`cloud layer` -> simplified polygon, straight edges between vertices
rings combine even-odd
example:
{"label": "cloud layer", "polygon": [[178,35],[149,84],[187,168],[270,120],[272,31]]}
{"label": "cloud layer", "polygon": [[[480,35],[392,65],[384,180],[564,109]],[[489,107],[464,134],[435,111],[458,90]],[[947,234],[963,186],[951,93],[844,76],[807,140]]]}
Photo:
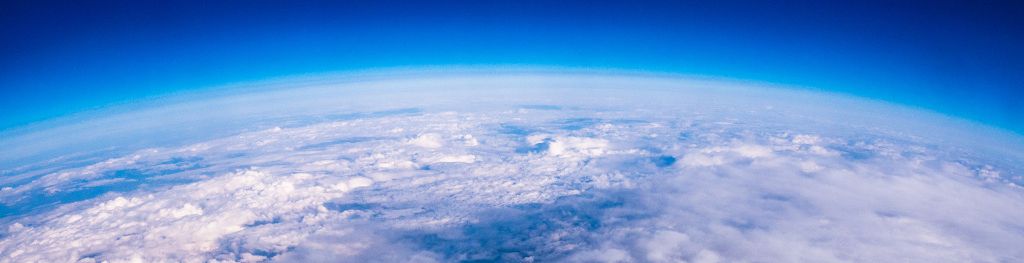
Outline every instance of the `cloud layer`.
{"label": "cloud layer", "polygon": [[71,167],[32,170],[7,178],[0,195],[6,210],[0,250],[1,262],[211,262],[324,262],[447,262],[452,261],[569,262],[846,262],[850,261],[1003,262],[1024,260],[1018,245],[1024,242],[1024,198],[1018,161],[904,134],[815,122],[754,104],[754,114],[746,108],[625,107],[596,103],[591,106],[534,103],[484,109],[452,111],[409,109],[358,114],[251,131],[185,145],[151,148]]}

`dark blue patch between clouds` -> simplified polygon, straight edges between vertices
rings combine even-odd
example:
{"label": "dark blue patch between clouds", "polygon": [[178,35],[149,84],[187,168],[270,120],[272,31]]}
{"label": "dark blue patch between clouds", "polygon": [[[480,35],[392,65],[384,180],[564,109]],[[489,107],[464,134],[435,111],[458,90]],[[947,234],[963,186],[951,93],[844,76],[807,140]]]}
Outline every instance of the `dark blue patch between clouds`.
{"label": "dark blue patch between clouds", "polygon": [[651,161],[658,167],[667,167],[673,165],[677,160],[675,157],[666,155],[661,155],[663,156],[652,157]]}

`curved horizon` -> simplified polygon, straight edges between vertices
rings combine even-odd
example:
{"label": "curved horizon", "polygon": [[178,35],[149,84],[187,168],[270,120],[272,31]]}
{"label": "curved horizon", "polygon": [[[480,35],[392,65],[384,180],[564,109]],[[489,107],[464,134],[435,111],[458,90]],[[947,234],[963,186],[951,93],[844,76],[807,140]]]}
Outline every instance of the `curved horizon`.
{"label": "curved horizon", "polygon": [[[367,70],[326,74],[309,74],[185,91],[100,108],[17,128],[0,131],[0,145],[7,149],[0,159],[9,168],[20,160],[40,161],[66,154],[86,152],[117,146],[123,155],[138,149],[161,146],[157,143],[142,144],[131,147],[122,145],[124,136],[153,141],[182,130],[175,126],[184,125],[205,128],[189,133],[200,138],[226,136],[260,127],[263,120],[234,116],[271,113],[297,116],[399,110],[411,107],[421,109],[428,105],[442,105],[447,108],[466,109],[478,104],[481,97],[496,101],[504,90],[515,89],[543,91],[565,89],[581,92],[589,90],[608,92],[650,92],[651,87],[658,87],[668,94],[706,96],[710,99],[740,100],[753,97],[759,103],[778,103],[780,107],[795,107],[834,112],[858,117],[852,123],[874,123],[890,132],[905,132],[938,140],[957,141],[957,145],[983,146],[1005,154],[1007,158],[1014,158],[1024,146],[1024,136],[1011,131],[926,109],[841,93],[766,83],[712,77],[652,72],[634,72],[621,70],[527,67],[491,67],[457,68],[434,67]],[[425,97],[419,102],[406,102],[388,106],[366,104],[344,96],[351,93],[372,92],[360,98],[380,100],[396,96],[379,90],[421,89],[461,96],[477,95],[472,103],[440,97]],[[194,115],[174,113],[173,109],[188,112],[209,108],[212,103],[231,113]],[[58,134],[88,134],[101,143],[83,148],[81,139],[75,136],[57,140]],[[230,101],[256,97],[275,106],[255,109],[248,105]],[[540,100],[535,95],[505,98],[501,102]],[[330,105],[318,100],[335,97],[352,105]],[[874,118],[870,112],[889,114],[884,118],[865,122],[865,117]],[[325,108],[292,107],[308,101]],[[468,94],[465,81],[477,83]],[[227,121],[233,124],[218,124],[210,118]],[[822,98],[837,104],[822,104]],[[168,123],[152,123],[167,118]],[[771,98],[757,98],[759,93]],[[445,83],[442,88],[432,82]],[[171,138],[187,139],[178,135]]]}
{"label": "curved horizon", "polygon": [[567,2],[552,3],[509,1],[443,1],[430,3],[350,2],[311,2],[299,5],[269,2],[245,4],[211,3],[202,6],[136,2],[82,3],[56,5],[28,2],[2,4],[0,34],[7,40],[0,43],[0,87],[0,131],[106,106],[181,92],[296,75],[438,65],[538,65],[544,67],[614,69],[716,77],[770,83],[848,94],[926,109],[1020,133],[1024,132],[1024,71],[1023,32],[1019,31],[1024,7],[1015,3],[980,5],[939,1],[889,3],[835,2],[825,5],[813,2],[751,3],[746,1],[617,3]]}
{"label": "curved horizon", "polygon": [[237,94],[294,88],[324,82],[335,84],[343,84],[347,82],[368,82],[378,80],[455,76],[488,75],[511,75],[516,74],[531,75],[564,74],[590,76],[606,75],[611,76],[649,78],[661,78],[692,81],[697,80],[712,81],[758,87],[815,92],[824,95],[839,95],[864,100],[873,100],[960,120],[976,125],[1024,136],[1024,130],[1018,130],[922,106],[865,96],[854,93],[808,86],[791,85],[754,79],[739,79],[723,76],[692,74],[673,72],[612,68],[574,67],[538,65],[427,65],[356,69],[352,70],[284,75],[261,79],[249,80],[210,86],[188,88],[130,99],[111,102],[43,119],[6,127],[0,125],[0,134],[22,133],[44,127],[54,127],[120,110],[151,106],[172,101],[182,101],[206,95],[224,96],[228,94]]}

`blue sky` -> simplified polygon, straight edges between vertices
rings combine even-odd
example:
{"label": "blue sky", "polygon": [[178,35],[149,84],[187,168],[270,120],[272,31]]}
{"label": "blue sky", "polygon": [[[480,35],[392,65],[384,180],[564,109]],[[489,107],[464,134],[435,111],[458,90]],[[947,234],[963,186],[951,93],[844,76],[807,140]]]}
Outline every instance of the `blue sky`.
{"label": "blue sky", "polygon": [[0,12],[0,130],[90,109],[183,91],[291,75],[381,68],[450,65],[473,66],[504,65],[626,69],[700,75],[770,82],[850,94],[916,106],[1024,133],[1024,49],[1024,3],[1011,1],[897,1],[776,1],[761,3],[743,1],[673,2],[539,1],[472,1],[460,2],[364,1],[298,2],[246,1],[3,1]]}

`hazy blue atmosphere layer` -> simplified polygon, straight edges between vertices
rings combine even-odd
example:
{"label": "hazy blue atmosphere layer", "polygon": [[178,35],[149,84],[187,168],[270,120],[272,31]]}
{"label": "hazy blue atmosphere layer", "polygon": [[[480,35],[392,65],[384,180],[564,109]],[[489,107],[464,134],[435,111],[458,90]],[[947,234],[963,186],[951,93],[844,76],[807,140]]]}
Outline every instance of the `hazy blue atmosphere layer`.
{"label": "hazy blue atmosphere layer", "polygon": [[757,3],[748,1],[614,3],[602,1],[431,1],[304,1],[300,3],[267,1],[192,3],[149,1],[5,1],[0,10],[0,130],[89,109],[183,91],[284,76],[378,68],[448,65],[530,65],[585,68],[607,68],[701,75],[769,82],[849,94],[916,106],[1019,132],[1024,131],[1024,108],[1022,104],[1024,76],[1024,11],[1018,1],[996,1],[981,3],[945,1],[790,1]]}

